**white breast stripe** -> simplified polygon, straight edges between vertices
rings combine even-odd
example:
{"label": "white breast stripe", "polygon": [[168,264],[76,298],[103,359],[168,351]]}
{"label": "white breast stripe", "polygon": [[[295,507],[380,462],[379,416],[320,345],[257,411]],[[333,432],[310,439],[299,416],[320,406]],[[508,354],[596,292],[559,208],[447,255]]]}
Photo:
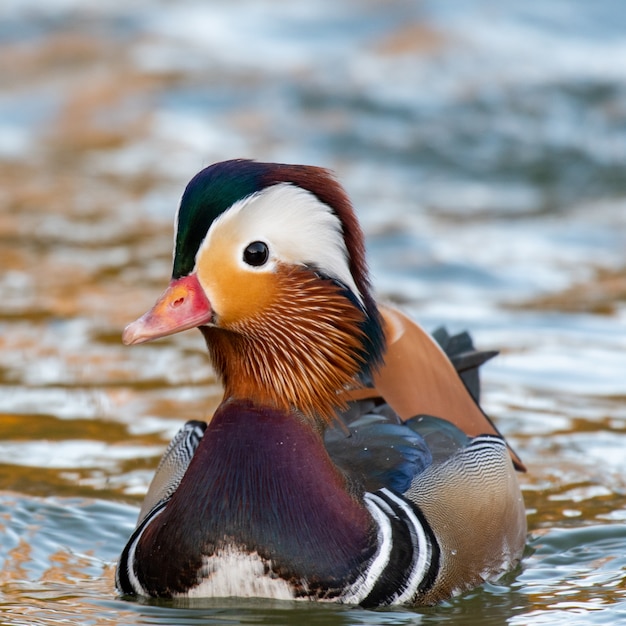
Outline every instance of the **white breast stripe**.
{"label": "white breast stripe", "polygon": [[149,515],[140,533],[136,536],[131,545],[128,552],[128,557],[125,564],[129,581],[134,591],[138,595],[147,595],[145,590],[141,584],[134,571],[135,554],[138,543],[144,531],[157,516],[165,510],[165,506],[164,505],[159,508],[154,510],[152,514]]}
{"label": "white breast stripe", "polygon": [[392,548],[392,536],[391,525],[387,516],[381,509],[388,509],[388,505],[379,497],[371,493],[365,493],[364,501],[370,513],[378,526],[378,550],[366,572],[359,577],[341,596],[341,602],[359,604],[369,595],[380,576],[388,564]]}
{"label": "white breast stripe", "polygon": [[413,526],[415,532],[411,533],[414,550],[413,552],[414,556],[413,569],[405,588],[400,595],[394,599],[394,603],[403,603],[412,600],[417,590],[419,585],[426,576],[431,563],[432,550],[421,523],[415,514],[411,506],[401,498],[385,488],[380,490],[401,509],[402,509]]}

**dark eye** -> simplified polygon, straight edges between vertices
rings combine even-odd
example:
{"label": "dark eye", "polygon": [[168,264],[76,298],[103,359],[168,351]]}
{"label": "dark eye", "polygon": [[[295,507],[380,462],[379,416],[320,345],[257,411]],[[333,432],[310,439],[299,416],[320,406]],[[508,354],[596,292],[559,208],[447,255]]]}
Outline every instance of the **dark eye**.
{"label": "dark eye", "polygon": [[269,252],[268,247],[264,242],[256,241],[249,244],[244,251],[243,255],[243,259],[249,266],[259,267],[266,263],[269,257]]}

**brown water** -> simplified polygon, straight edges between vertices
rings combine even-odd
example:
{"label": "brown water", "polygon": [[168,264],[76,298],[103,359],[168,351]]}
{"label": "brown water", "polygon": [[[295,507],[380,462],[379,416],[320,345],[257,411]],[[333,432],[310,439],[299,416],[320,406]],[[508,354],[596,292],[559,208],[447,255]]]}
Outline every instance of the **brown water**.
{"label": "brown water", "polygon": [[[157,1],[95,3],[75,0],[14,0],[0,8],[0,623],[163,624],[229,623],[280,624],[614,624],[626,619],[626,78],[626,48],[622,41],[626,11],[619,1],[590,6],[583,2],[477,3],[463,9],[451,2],[315,3]],[[209,417],[221,395],[196,332],[131,349],[120,345],[121,328],[145,310],[164,287],[170,274],[173,213],[186,180],[207,163],[237,156],[325,165],[335,169],[356,203],[367,234],[372,269],[380,296],[400,304],[429,329],[443,322],[452,330],[471,329],[480,347],[501,349],[501,356],[484,368],[484,404],[530,468],[522,480],[529,521],[528,555],[519,569],[502,580],[430,609],[367,611],[356,608],[229,600],[180,605],[121,601],[113,587],[114,563],[133,526],[142,497],[164,446],[184,420]]]}

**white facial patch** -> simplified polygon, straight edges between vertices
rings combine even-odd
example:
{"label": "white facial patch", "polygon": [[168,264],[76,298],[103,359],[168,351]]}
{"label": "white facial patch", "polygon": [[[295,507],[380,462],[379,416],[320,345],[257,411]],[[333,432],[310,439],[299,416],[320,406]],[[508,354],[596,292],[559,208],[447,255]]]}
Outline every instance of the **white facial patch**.
{"label": "white facial patch", "polygon": [[[318,200],[311,192],[287,183],[279,183],[235,203],[214,221],[198,252],[198,259],[204,246],[210,246],[213,238],[227,237],[233,242],[232,251],[239,266],[245,270],[257,272],[273,271],[278,263],[313,266],[325,275],[335,279],[350,289],[361,302],[362,297],[350,272],[348,261],[348,253],[343,236],[341,222],[328,206]],[[256,241],[267,243],[269,250],[269,260],[261,266],[252,267],[243,260],[245,247]]]}

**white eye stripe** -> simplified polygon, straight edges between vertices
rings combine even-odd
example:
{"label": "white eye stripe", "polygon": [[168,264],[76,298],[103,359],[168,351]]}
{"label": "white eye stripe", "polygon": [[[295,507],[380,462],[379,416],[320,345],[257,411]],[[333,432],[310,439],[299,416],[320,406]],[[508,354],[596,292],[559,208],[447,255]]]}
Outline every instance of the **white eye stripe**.
{"label": "white eye stripe", "polygon": [[[198,258],[203,248],[210,245],[212,238],[229,237],[233,242],[233,254],[237,257],[236,261],[242,269],[260,271],[273,271],[277,262],[295,265],[310,265],[315,267],[320,273],[337,280],[353,292],[361,303],[362,297],[349,270],[348,253],[343,236],[341,222],[331,209],[308,191],[287,183],[280,183],[249,196],[235,203],[214,221],[198,252]],[[243,261],[243,253],[247,246],[254,241],[262,241],[268,244],[270,257],[266,264],[253,269]]]}

